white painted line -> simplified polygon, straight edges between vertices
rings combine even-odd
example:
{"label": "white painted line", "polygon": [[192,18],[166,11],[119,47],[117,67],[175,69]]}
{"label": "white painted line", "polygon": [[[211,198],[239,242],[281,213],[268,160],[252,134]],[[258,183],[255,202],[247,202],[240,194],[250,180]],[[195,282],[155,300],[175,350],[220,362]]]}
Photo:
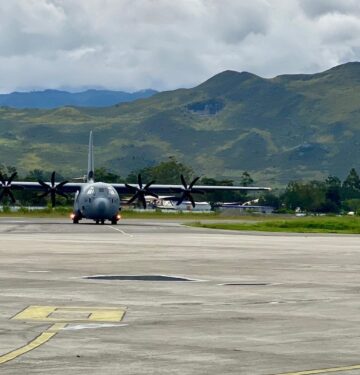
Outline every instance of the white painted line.
{"label": "white painted line", "polygon": [[26,221],[15,220],[11,220],[5,221],[1,220],[1,223],[6,224],[11,224],[22,223],[26,223]]}
{"label": "white painted line", "polygon": [[196,279],[183,276],[177,275],[160,274],[160,276],[169,277],[181,278],[187,280],[187,281],[200,282],[206,282],[209,280],[200,279]]}
{"label": "white painted line", "polygon": [[82,324],[72,325],[70,324],[60,330],[66,330],[64,331],[73,330],[93,329],[103,328],[107,328],[120,327],[128,326],[128,324]]}
{"label": "white painted line", "polygon": [[31,270],[26,272],[30,273],[48,273],[51,271],[43,270]]}
{"label": "white painted line", "polygon": [[134,236],[128,233],[127,233],[124,231],[120,229],[116,228],[112,226],[107,226],[107,228],[110,228],[123,234],[124,235],[131,237],[135,237]]}

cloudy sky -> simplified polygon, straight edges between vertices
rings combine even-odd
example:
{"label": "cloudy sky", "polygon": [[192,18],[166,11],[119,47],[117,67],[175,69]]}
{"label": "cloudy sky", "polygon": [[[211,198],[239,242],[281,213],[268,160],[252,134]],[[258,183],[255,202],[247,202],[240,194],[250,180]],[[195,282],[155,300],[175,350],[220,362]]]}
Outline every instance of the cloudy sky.
{"label": "cloudy sky", "polygon": [[285,73],[308,73],[317,72],[348,61],[360,60],[360,1],[355,0],[23,0],[0,1],[0,92],[52,88],[80,89],[89,87],[127,90],[131,91],[146,88],[161,90],[193,86],[226,69],[241,71],[245,70],[267,77]]}

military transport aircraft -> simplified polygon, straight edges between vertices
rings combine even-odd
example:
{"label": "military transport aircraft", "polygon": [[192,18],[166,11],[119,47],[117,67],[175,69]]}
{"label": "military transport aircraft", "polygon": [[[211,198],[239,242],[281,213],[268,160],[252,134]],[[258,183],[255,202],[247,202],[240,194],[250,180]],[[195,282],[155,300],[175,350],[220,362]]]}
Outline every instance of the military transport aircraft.
{"label": "military transport aircraft", "polygon": [[42,191],[41,197],[50,196],[53,208],[56,203],[56,195],[67,197],[66,193],[75,193],[73,212],[71,216],[74,224],[78,224],[81,219],[92,219],[98,224],[104,224],[105,220],[109,220],[112,224],[116,224],[120,218],[119,212],[121,208],[119,194],[133,194],[132,198],[128,201],[129,204],[137,200],[146,208],[146,203],[145,196],[148,195],[158,198],[158,194],[181,194],[177,197],[170,197],[167,199],[176,200],[178,205],[188,199],[195,208],[195,203],[192,194],[203,194],[207,191],[224,190],[271,190],[266,187],[230,186],[206,186],[194,185],[200,179],[197,177],[188,185],[183,175],[180,176],[182,185],[154,185],[155,181],[143,184],[140,173],[138,176],[138,186],[117,183],[111,184],[100,182],[95,182],[94,173],[93,135],[90,131],[88,159],[88,170],[85,182],[73,183],[65,181],[56,184],[55,177],[55,172],[52,173],[50,182],[45,182],[41,180],[37,182],[26,182],[14,181],[16,172],[7,180],[0,176],[0,201],[7,195],[15,204],[15,198],[11,190],[27,190]]}

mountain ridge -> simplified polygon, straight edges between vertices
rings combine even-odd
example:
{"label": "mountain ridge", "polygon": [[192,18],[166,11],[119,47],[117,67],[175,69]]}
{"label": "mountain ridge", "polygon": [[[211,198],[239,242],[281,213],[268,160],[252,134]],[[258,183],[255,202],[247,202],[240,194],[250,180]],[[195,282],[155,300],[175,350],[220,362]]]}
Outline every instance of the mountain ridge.
{"label": "mountain ridge", "polygon": [[123,176],[133,170],[153,165],[172,156],[193,167],[197,174],[220,178],[230,178],[238,181],[242,172],[247,169],[259,184],[283,186],[290,180],[323,178],[330,174],[344,178],[351,167],[360,168],[360,63],[353,62],[311,75],[282,75],[272,78],[264,78],[245,72],[224,71],[193,88],[161,92],[148,98],[104,108],[67,107],[50,110],[29,109],[23,110],[0,108],[0,160],[23,170],[38,168],[49,170],[57,169],[65,175],[77,175],[86,165],[88,131],[94,130],[97,165],[106,167]]}
{"label": "mountain ridge", "polygon": [[17,91],[7,94],[0,94],[0,106],[7,106],[13,108],[18,108],[23,109],[28,108],[51,109],[66,106],[97,107],[101,107],[112,106],[121,102],[128,102],[149,97],[157,93],[157,91],[150,89],[142,90],[131,93],[120,91],[92,89],[76,92],[69,92],[64,90],[46,89],[39,91],[21,92]]}

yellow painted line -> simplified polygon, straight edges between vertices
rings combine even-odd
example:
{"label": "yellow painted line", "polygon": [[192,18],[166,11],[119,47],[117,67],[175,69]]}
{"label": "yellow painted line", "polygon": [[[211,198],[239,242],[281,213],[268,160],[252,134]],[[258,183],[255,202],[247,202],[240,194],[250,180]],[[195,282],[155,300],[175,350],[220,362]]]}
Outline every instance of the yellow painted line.
{"label": "yellow painted line", "polygon": [[92,312],[88,319],[88,320],[92,321],[105,322],[118,322],[122,320],[125,314],[124,310],[117,309],[119,310],[99,310]]}
{"label": "yellow painted line", "polygon": [[292,372],[277,374],[278,375],[306,375],[323,374],[350,371],[360,369],[360,365],[350,365],[352,366],[332,367],[334,368],[319,369],[300,371],[296,372]]}
{"label": "yellow painted line", "polygon": [[29,343],[6,354],[0,356],[0,365],[15,359],[20,356],[43,345],[58,333],[63,328],[68,324],[74,322],[103,322],[120,322],[124,317],[126,310],[113,307],[78,307],[74,306],[70,307],[44,306],[29,306],[11,319],[19,320],[50,322],[60,322],[54,324]]}
{"label": "yellow painted line", "polygon": [[12,318],[12,319],[21,320],[46,320],[47,317],[56,310],[56,307],[52,306],[30,306],[25,309]]}
{"label": "yellow painted line", "polygon": [[29,306],[11,319],[20,320],[32,321],[55,322],[84,322],[88,321],[95,322],[118,322],[122,320],[125,314],[125,310],[120,308],[98,307],[76,307],[38,306]]}
{"label": "yellow painted line", "polygon": [[44,344],[57,334],[59,330],[65,327],[68,323],[56,323],[33,340],[26,345],[23,346],[4,355],[0,356],[0,365],[15,359],[20,356],[35,349]]}

